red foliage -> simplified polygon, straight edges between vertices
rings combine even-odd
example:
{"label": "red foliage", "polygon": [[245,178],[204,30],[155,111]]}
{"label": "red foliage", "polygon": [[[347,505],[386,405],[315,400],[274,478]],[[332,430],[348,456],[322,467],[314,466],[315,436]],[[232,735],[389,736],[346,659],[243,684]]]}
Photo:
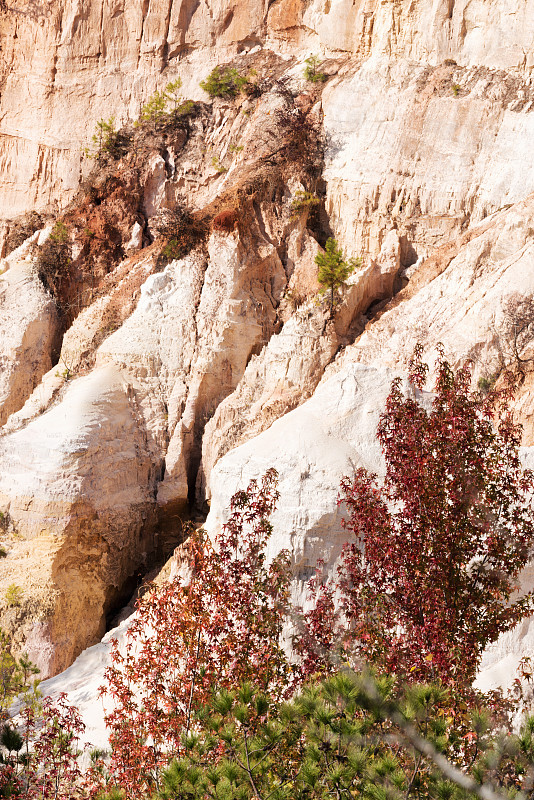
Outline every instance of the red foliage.
{"label": "red foliage", "polygon": [[270,469],[259,487],[255,481],[232,498],[230,519],[212,545],[204,531],[194,531],[186,544],[190,574],[187,581],[177,577],[162,588],[149,593],[140,601],[137,614],[128,632],[126,646],[122,653],[116,641],[112,651],[113,664],[106,675],[109,686],[103,690],[113,696],[116,706],[107,718],[112,748],[111,776],[132,800],[143,796],[158,784],[161,771],[173,757],[182,752],[182,740],[191,730],[194,713],[204,705],[215,689],[236,687],[245,679],[280,699],[290,693],[297,678],[296,670],[288,662],[279,641],[289,605],[289,555],[283,551],[267,566],[265,560],[265,546],[272,530],[268,518],[277,503],[276,472]]}
{"label": "red foliage", "polygon": [[238,223],[238,215],[236,210],[228,208],[223,210],[212,219],[212,230],[221,231],[221,232],[230,233],[235,230]]}
{"label": "red foliage", "polygon": [[[356,538],[345,546],[335,588],[329,586],[318,593],[319,604],[308,616],[307,638],[302,636],[300,647],[308,652],[306,667],[308,673],[324,661],[322,648],[329,648],[338,636],[349,650],[387,672],[396,672],[417,680],[441,679],[444,683],[468,686],[473,679],[484,647],[532,611],[533,592],[511,602],[518,574],[531,557],[534,540],[534,518],[530,499],[534,484],[532,473],[522,470],[518,454],[521,430],[507,409],[510,393],[504,392],[484,396],[470,391],[471,375],[467,366],[454,372],[440,351],[434,399],[429,412],[418,402],[417,393],[425,383],[428,367],[421,362],[421,348],[417,348],[410,372],[412,391],[407,398],[402,394],[400,378],[394,381],[377,431],[387,464],[384,486],[378,485],[376,476],[358,468],[354,477],[343,479],[341,500],[349,511],[343,525]],[[310,643],[319,636],[321,648],[313,650]],[[339,597],[339,608],[335,608],[335,591]]]}
{"label": "red foliage", "polygon": [[34,702],[27,703],[21,711],[22,724],[22,751],[4,754],[4,762],[0,767],[0,797],[9,797],[13,800],[74,800],[85,797],[83,776],[79,761],[81,752],[78,748],[79,738],[85,728],[77,708],[66,703],[66,693],[61,693],[55,702],[45,696],[41,707]]}
{"label": "red foliage", "polygon": [[66,694],[62,692],[54,704],[48,697],[44,699],[39,736],[34,743],[33,759],[34,763],[34,792],[30,797],[58,800],[73,800],[77,797],[82,797],[81,781],[82,775],[78,759],[80,754],[77,746],[79,737],[85,728],[77,708],[66,704]]}
{"label": "red foliage", "polygon": [[0,767],[0,797],[12,798],[12,800],[23,800],[24,796],[24,787],[22,778],[14,765],[10,763],[3,763]]}

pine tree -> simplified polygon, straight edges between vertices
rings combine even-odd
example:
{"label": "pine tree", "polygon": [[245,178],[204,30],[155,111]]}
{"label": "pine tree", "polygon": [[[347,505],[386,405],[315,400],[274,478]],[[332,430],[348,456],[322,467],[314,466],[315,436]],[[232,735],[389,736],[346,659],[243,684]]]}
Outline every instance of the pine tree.
{"label": "pine tree", "polygon": [[319,268],[318,273],[318,280],[322,287],[322,292],[330,291],[330,314],[332,317],[335,303],[335,294],[340,287],[344,285],[348,278],[356,268],[361,266],[361,259],[345,259],[342,249],[338,245],[336,239],[330,238],[326,241],[325,251],[316,255],[315,262]]}

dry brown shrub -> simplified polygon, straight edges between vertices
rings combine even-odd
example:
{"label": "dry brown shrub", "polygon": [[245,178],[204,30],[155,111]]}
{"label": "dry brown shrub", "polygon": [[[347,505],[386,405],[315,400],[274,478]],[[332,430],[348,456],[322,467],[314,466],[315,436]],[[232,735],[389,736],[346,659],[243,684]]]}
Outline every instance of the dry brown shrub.
{"label": "dry brown shrub", "polygon": [[8,255],[30,237],[34,233],[46,224],[46,216],[33,211],[13,221],[10,224],[10,228],[5,240],[5,249],[4,256]]}
{"label": "dry brown shrub", "polygon": [[235,209],[228,208],[224,209],[213,218],[212,223],[212,230],[226,233],[230,233],[235,230],[238,222],[238,215]]}

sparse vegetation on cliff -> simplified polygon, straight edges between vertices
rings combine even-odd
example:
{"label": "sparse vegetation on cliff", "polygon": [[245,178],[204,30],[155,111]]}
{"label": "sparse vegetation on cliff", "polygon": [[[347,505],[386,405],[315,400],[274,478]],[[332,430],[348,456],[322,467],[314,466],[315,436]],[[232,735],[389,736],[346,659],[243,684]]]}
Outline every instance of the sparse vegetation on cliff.
{"label": "sparse vegetation on cliff", "polygon": [[44,286],[54,297],[60,293],[62,282],[66,279],[71,260],[71,248],[68,228],[63,221],[57,220],[47,240],[38,248],[37,259],[37,265],[38,275]]}
{"label": "sparse vegetation on cliff", "polygon": [[324,82],[328,79],[327,75],[319,70],[321,59],[316,55],[312,55],[305,59],[306,66],[304,70],[304,78],[313,83],[320,83]]}
{"label": "sparse vegetation on cliff", "polygon": [[320,204],[320,199],[313,193],[308,191],[298,190],[297,189],[291,203],[291,209],[293,213],[293,218],[297,218],[302,212],[309,211]]}
{"label": "sparse vegetation on cliff", "polygon": [[104,163],[108,158],[116,160],[126,153],[129,145],[129,137],[124,129],[117,130],[115,126],[115,118],[111,116],[108,120],[102,119],[97,122],[96,132],[92,137],[92,151],[89,147],[84,150],[86,157],[96,159],[99,163]]}
{"label": "sparse vegetation on cliff", "polygon": [[180,91],[182,84],[181,78],[177,78],[174,82],[169,82],[162,91],[156,91],[148,101],[142,106],[139,119],[134,125],[138,127],[144,124],[152,127],[154,131],[168,127],[180,122],[195,112],[195,103],[182,97]]}
{"label": "sparse vegetation on cliff", "polygon": [[158,257],[158,266],[162,267],[174,259],[183,257],[195,248],[203,245],[209,233],[209,223],[202,215],[196,214],[185,208],[177,207],[173,209],[165,209],[154,222],[154,230],[167,240]]}
{"label": "sparse vegetation on cliff", "polygon": [[233,98],[242,91],[248,82],[248,78],[240,74],[236,68],[216,66],[205,80],[200,81],[200,86],[211,98],[216,97],[222,97]]}
{"label": "sparse vegetation on cliff", "polygon": [[343,286],[349,277],[361,264],[361,259],[352,258],[346,259],[342,250],[335,239],[329,238],[326,243],[325,247],[325,251],[317,254],[315,261],[318,267],[318,280],[322,287],[322,292],[330,292],[330,314],[333,315],[338,290]]}

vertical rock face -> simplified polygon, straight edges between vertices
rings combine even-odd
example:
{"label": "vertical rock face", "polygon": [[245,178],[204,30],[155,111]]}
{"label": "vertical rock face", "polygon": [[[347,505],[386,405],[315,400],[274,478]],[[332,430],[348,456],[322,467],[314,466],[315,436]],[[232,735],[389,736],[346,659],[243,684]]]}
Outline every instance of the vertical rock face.
{"label": "vertical rock face", "polygon": [[0,574],[0,591],[3,597],[8,586],[15,584],[23,590],[21,603],[3,609],[3,622],[13,628],[15,645],[23,645],[45,676],[65,668],[81,650],[105,632],[105,614],[114,594],[118,596],[127,577],[143,565],[152,546],[149,536],[153,511],[152,493],[156,477],[146,442],[146,436],[120,374],[112,367],[105,367],[73,382],[67,389],[62,402],[31,422],[23,429],[0,439],[0,459],[3,467],[0,477],[0,505],[9,521],[9,530],[5,531],[8,553]]}
{"label": "vertical rock face", "polygon": [[393,221],[414,244],[418,256],[428,256],[433,248],[462,231],[470,221],[479,221],[506,204],[518,202],[534,190],[534,171],[530,165],[526,149],[534,133],[534,91],[529,78],[486,68],[445,65],[434,67],[402,60],[377,57],[351,67],[330,83],[323,94],[324,126],[331,144],[325,172],[328,183],[328,207],[334,227],[348,241],[355,241],[358,247],[374,252],[381,245],[386,217]]}
{"label": "vertical rock face", "polygon": [[21,407],[41,378],[52,367],[52,359],[59,343],[59,326],[55,304],[45,291],[30,261],[23,259],[22,246],[8,261],[4,261],[4,271],[0,273],[0,426],[4,424],[10,415]]}
{"label": "vertical rock face", "polygon": [[[417,341],[431,359],[440,340],[454,362],[472,357],[477,377],[491,378],[511,356],[505,323],[509,299],[533,297],[534,170],[530,154],[534,128],[534,0],[451,0],[447,3],[364,0],[259,1],[117,0],[21,0],[0,10],[0,223],[12,230],[11,218],[33,209],[63,210],[70,251],[68,270],[50,296],[38,281],[31,241],[7,257],[0,267],[0,535],[7,558],[0,560],[0,621],[48,674],[61,669],[104,631],[106,615],[170,532],[176,534],[189,502],[211,500],[210,528],[221,525],[229,495],[271,465],[280,470],[282,497],[273,547],[292,546],[296,580],[302,582],[319,554],[333,562],[342,540],[335,502],[339,477],[359,463],[380,469],[374,429],[393,372],[402,370]],[[152,93],[180,75],[185,97],[207,100],[198,83],[214,65],[227,63],[254,78],[247,94],[197,104],[179,119],[126,128],[124,152],[102,165],[81,156],[100,118],[132,123]],[[318,295],[315,256],[333,234],[348,256],[362,256],[364,262],[347,283],[333,318]],[[532,376],[525,376],[516,407],[525,423],[525,444],[533,444]],[[304,59],[312,52],[324,55],[325,84],[303,79]],[[5,589],[19,582],[24,593],[20,607],[6,600]]]}
{"label": "vertical rock face", "polygon": [[[202,462],[198,480],[198,489],[201,497],[210,497],[211,474],[213,467],[226,452],[265,430],[277,419],[300,404],[312,394],[327,366],[350,334],[351,325],[375,301],[390,297],[400,269],[400,245],[395,232],[391,231],[377,260],[359,270],[349,279],[344,304],[337,312],[334,320],[329,320],[329,309],[325,306],[319,312],[312,303],[306,302],[295,310],[287,320],[279,334],[274,335],[261,353],[251,359],[235,391],[223,400],[207,424],[202,442]],[[298,267],[293,274],[292,279],[307,271],[308,263],[305,246],[301,251],[305,256],[304,260],[297,258]],[[307,284],[302,280],[293,285],[299,287]]]}
{"label": "vertical rock face", "polygon": [[265,432],[233,450],[217,462],[211,473],[212,497],[210,513],[206,522],[207,531],[213,533],[226,521],[229,513],[229,501],[238,483],[244,489],[250,480],[262,475],[273,465],[279,472],[280,503],[271,520],[274,531],[269,546],[271,556],[285,547],[291,551],[293,563],[295,599],[300,602],[305,599],[305,583],[313,575],[317,561],[322,557],[327,568],[331,568],[339,554],[345,538],[341,525],[342,510],[337,507],[336,499],[342,477],[360,465],[383,474],[382,458],[375,433],[379,415],[388,393],[393,371],[350,364],[346,370],[321,383],[309,400],[277,421]]}
{"label": "vertical rock face", "polygon": [[[2,86],[0,140],[1,163],[0,204],[4,218],[55,202],[62,204],[77,188],[84,149],[99,119],[114,116],[120,121],[137,118],[142,102],[174,76],[181,74],[188,95],[199,96],[198,80],[213,65],[261,44],[294,54],[324,48],[361,59],[384,58],[383,65],[365,69],[353,88],[347,110],[355,107],[352,98],[357,97],[357,118],[374,96],[386,101],[382,113],[394,101],[399,106],[391,122],[409,113],[401,99],[407,91],[416,127],[421,110],[414,107],[412,84],[425,80],[424,71],[452,58],[461,67],[444,71],[464,90],[463,78],[491,103],[493,91],[518,113],[522,99],[527,106],[529,87],[523,82],[534,65],[534,6],[531,0],[507,0],[504,11],[501,2],[457,0],[442,5],[423,0],[407,5],[375,0],[338,0],[304,3],[294,0],[277,0],[271,4],[238,0],[192,3],[169,0],[106,2],[102,0],[54,0],[39,4],[26,0],[5,7],[0,20],[1,49],[0,78]],[[503,95],[500,85],[492,89],[493,70],[513,71],[520,94],[512,105]],[[395,75],[387,77],[390,62],[400,62]],[[439,126],[441,135],[454,134],[454,127]],[[389,90],[383,95],[379,84],[386,80]],[[480,114],[472,122],[479,128]],[[502,141],[501,154],[509,149]],[[474,75],[476,67],[487,70]]]}

